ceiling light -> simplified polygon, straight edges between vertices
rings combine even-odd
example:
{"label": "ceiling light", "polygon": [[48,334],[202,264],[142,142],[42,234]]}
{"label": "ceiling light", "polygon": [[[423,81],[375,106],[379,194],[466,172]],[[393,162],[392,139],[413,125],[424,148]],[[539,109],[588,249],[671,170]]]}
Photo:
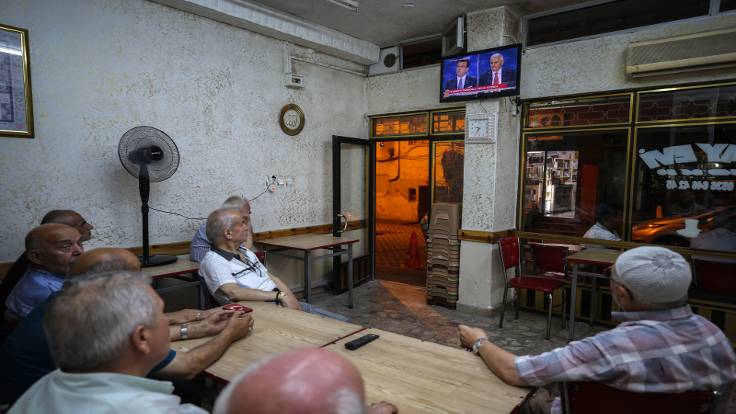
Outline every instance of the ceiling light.
{"label": "ceiling light", "polygon": [[417,5],[415,3],[411,2],[406,2],[402,4],[403,9],[404,8],[413,8]]}
{"label": "ceiling light", "polygon": [[329,2],[345,8],[355,12],[357,12],[359,3],[358,0],[326,0]]}

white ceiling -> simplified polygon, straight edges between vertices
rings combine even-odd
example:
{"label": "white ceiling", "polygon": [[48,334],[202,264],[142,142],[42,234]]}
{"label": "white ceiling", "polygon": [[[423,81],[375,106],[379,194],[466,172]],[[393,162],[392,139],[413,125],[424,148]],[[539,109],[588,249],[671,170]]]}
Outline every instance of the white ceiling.
{"label": "white ceiling", "polygon": [[[507,5],[521,16],[584,2],[580,0],[359,0],[359,9],[357,13],[325,0],[250,0],[265,6],[338,31],[383,47],[391,46],[407,40],[430,36],[443,32],[456,16],[479,10]],[[414,7],[404,7],[407,3],[414,4]]]}

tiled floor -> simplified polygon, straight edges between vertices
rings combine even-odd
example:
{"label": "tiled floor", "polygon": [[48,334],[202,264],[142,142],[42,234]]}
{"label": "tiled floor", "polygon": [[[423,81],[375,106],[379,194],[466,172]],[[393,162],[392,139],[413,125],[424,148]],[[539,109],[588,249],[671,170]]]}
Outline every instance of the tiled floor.
{"label": "tiled floor", "polygon": [[[425,286],[426,278],[424,266],[426,266],[426,244],[420,224],[410,223],[402,223],[393,221],[379,220],[376,224],[376,269],[377,279],[388,280],[419,286]],[[414,268],[408,267],[403,264],[408,254],[412,233],[416,235],[417,246],[416,251],[416,262],[421,265]]]}
{"label": "tiled floor", "polygon": [[[521,311],[519,320],[514,320],[511,306],[507,312],[503,330],[498,328],[498,317],[483,316],[478,313],[452,310],[439,306],[431,306],[426,304],[425,288],[396,282],[375,280],[355,288],[355,309],[347,308],[347,293],[335,296],[329,293],[314,294],[312,302],[319,307],[346,315],[354,323],[369,327],[377,328],[417,338],[450,346],[459,346],[457,335],[457,325],[462,323],[483,328],[493,342],[513,353],[522,354],[534,354],[544,352],[567,344],[567,330],[561,330],[559,317],[553,319],[551,340],[545,340],[543,336],[547,317],[539,313]],[[580,338],[599,332],[607,328],[598,326],[592,328],[579,321],[576,325],[576,337]]]}

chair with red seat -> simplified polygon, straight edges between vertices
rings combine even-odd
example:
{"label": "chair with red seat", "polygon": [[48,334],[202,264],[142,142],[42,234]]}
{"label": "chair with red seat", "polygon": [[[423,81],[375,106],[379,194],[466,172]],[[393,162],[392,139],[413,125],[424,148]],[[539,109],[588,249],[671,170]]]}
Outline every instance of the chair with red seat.
{"label": "chair with red seat", "polygon": [[[721,413],[726,407],[730,393],[717,390],[698,390],[679,393],[642,393],[620,390],[598,382],[572,382],[561,384],[561,393],[563,412],[570,414],[590,413],[603,414],[624,413],[631,414],[672,413],[704,414],[709,413]],[[721,389],[730,391],[733,385],[729,384]]]}
{"label": "chair with red seat", "polygon": [[[519,308],[518,298],[519,296],[519,289],[527,289],[544,292],[548,300],[547,311],[547,325],[545,338],[549,340],[551,332],[551,322],[553,302],[553,292],[564,287],[564,282],[558,279],[533,275],[525,275],[520,272],[520,246],[518,237],[506,237],[499,240],[498,244],[501,255],[501,261],[505,283],[502,310],[499,323],[499,328],[503,328],[503,323],[506,306],[508,291],[509,287],[516,289],[515,308],[515,316],[518,320]],[[562,326],[564,329],[565,323],[565,292],[563,288],[562,313]],[[507,270],[511,268],[515,268],[515,275],[510,278],[507,275]]]}
{"label": "chair with red seat", "polygon": [[566,258],[569,254],[569,250],[567,247],[558,245],[548,245],[536,243],[532,245],[536,274],[551,277],[564,278],[566,274]]}

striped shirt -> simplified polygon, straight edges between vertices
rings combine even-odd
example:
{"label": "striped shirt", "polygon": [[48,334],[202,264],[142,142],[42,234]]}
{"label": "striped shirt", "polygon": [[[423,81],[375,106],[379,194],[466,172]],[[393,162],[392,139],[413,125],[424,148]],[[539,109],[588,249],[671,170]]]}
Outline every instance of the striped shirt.
{"label": "striped shirt", "polygon": [[[613,318],[622,322],[615,328],[536,356],[518,356],[515,361],[518,373],[529,385],[538,386],[564,381],[592,381],[603,382],[615,388],[635,392],[669,393],[718,387],[736,380],[736,356],[728,339],[715,325],[698,315],[693,314],[689,306],[665,310],[630,312],[612,312]],[[560,401],[558,397],[551,406],[553,414],[561,412]]]}
{"label": "striped shirt", "polygon": [[211,243],[206,234],[206,223],[202,224],[193,237],[190,247],[190,260],[197,262],[201,262],[204,257],[209,251],[211,247]]}

